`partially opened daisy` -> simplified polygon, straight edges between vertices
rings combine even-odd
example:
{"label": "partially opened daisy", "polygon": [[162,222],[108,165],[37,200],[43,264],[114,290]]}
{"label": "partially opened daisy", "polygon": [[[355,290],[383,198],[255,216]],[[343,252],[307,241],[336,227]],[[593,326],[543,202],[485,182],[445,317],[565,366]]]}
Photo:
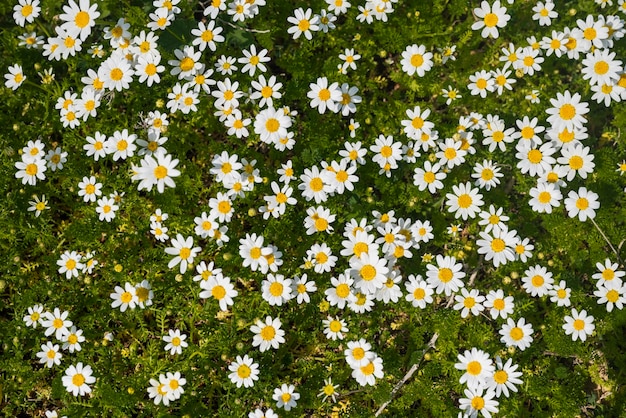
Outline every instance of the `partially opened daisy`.
{"label": "partially opened daisy", "polygon": [[191,264],[197,255],[201,251],[201,247],[193,247],[193,237],[184,238],[181,234],[177,234],[177,237],[171,239],[171,243],[172,247],[165,248],[165,253],[176,256],[168,263],[168,268],[171,268],[179,264],[180,264],[179,270],[181,274],[185,273],[189,264]]}
{"label": "partially opened daisy", "polygon": [[507,9],[501,6],[500,1],[495,1],[492,6],[486,1],[482,1],[481,7],[473,9],[473,12],[480,20],[474,23],[471,28],[473,30],[477,30],[482,29],[481,36],[484,38],[490,37],[495,38],[499,38],[499,33],[498,28],[504,28],[511,17],[506,13]]}

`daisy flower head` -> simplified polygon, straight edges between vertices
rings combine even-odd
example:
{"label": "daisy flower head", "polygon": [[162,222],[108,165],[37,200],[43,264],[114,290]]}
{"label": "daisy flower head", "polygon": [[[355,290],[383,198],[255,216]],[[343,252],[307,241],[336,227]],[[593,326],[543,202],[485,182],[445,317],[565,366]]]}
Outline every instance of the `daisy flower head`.
{"label": "daisy flower head", "polygon": [[168,329],[168,335],[162,337],[162,340],[167,343],[164,348],[166,352],[169,351],[171,355],[180,354],[182,353],[182,349],[188,346],[188,343],[184,340],[186,340],[187,336],[186,334],[181,334],[180,330],[176,329],[177,330]]}
{"label": "daisy flower head", "polygon": [[544,61],[544,58],[540,54],[540,50],[530,46],[522,49],[520,54],[516,63],[519,68],[523,71],[523,74],[527,74],[531,76],[537,72],[541,71],[541,65]]}
{"label": "daisy flower head", "polygon": [[343,65],[342,65],[344,69],[351,68],[352,70],[356,70],[356,61],[360,59],[361,57],[362,56],[357,53],[355,53],[354,48],[350,49],[346,48],[343,53],[339,55],[339,58],[343,61],[344,61]]}
{"label": "daisy flower head", "polygon": [[436,264],[427,264],[426,280],[430,286],[434,288],[437,294],[445,293],[446,296],[450,296],[452,293],[456,293],[459,289],[464,287],[464,284],[462,280],[466,275],[466,273],[462,271],[463,265],[456,262],[456,257],[437,255],[435,259]]}
{"label": "daisy flower head", "polygon": [[441,55],[442,64],[444,64],[449,60],[456,61],[456,57],[454,54],[456,50],[456,45],[449,46],[449,45],[442,48],[437,48],[438,51]]}
{"label": "daisy flower head", "polygon": [[475,316],[479,315],[485,308],[483,304],[485,300],[485,296],[479,294],[479,292],[476,288],[469,291],[465,288],[461,288],[461,295],[455,295],[454,299],[456,303],[453,307],[454,310],[461,310],[461,317],[464,318],[468,317],[470,313]]}
{"label": "daisy flower head", "polygon": [[258,408],[254,410],[255,411],[249,413],[248,418],[279,418],[279,416],[274,412],[272,408],[269,408],[265,411],[259,408]]}
{"label": "daisy flower head", "polygon": [[267,316],[264,321],[257,319],[256,323],[250,327],[250,331],[254,334],[252,346],[255,347],[259,347],[260,352],[263,352],[271,348],[276,349],[283,343],[285,342],[285,337],[284,339],[285,331],[281,327],[282,324],[279,318],[272,318],[271,316]]}
{"label": "daisy flower head", "polygon": [[371,350],[372,346],[363,337],[357,341],[350,341],[347,343],[347,347],[344,351],[344,354],[346,361],[351,368],[355,369],[365,365],[377,355]]}
{"label": "daisy flower head", "polygon": [[470,83],[467,87],[470,91],[471,95],[480,95],[481,98],[486,98],[488,92],[493,92],[495,88],[495,81],[491,73],[484,70],[481,70],[472,75],[469,76]]}
{"label": "daisy flower head", "polygon": [[515,139],[519,139],[519,142],[529,143],[532,145],[539,145],[543,142],[538,135],[540,133],[545,131],[545,126],[538,125],[539,121],[537,117],[531,119],[527,116],[525,116],[520,120],[516,120],[516,124],[518,131],[514,132],[512,136]]}
{"label": "daisy flower head", "polygon": [[473,172],[471,176],[476,179],[475,185],[488,191],[493,187],[495,187],[500,184],[500,180],[504,175],[500,172],[500,168],[496,165],[490,160],[483,160],[483,163],[477,163],[473,168]]}
{"label": "daisy flower head", "polygon": [[509,70],[495,69],[497,70],[492,70],[491,74],[493,78],[494,83],[493,84],[493,88],[497,93],[498,95],[502,95],[505,89],[511,91],[512,89],[512,85],[516,83],[516,79],[512,78],[509,78],[511,71]]}
{"label": "daisy flower head", "polygon": [[484,254],[486,261],[492,260],[495,268],[505,264],[510,261],[514,261],[515,257],[514,248],[517,242],[517,233],[515,230],[509,231],[506,228],[495,230],[490,234],[481,231],[479,234],[480,238],[476,242],[479,254]]}
{"label": "daisy flower head", "polygon": [[192,30],[191,34],[197,37],[192,41],[192,45],[197,46],[202,53],[207,47],[212,51],[215,52],[217,47],[216,43],[222,43],[226,39],[221,34],[224,28],[217,26],[216,28],[214,19],[207,22],[209,23],[199,22],[197,28]]}
{"label": "daisy flower head", "polygon": [[555,6],[552,0],[547,0],[544,2],[539,0],[536,5],[533,7],[532,11],[535,12],[532,17],[532,19],[538,21],[540,26],[550,26],[552,22],[552,19],[556,19],[558,17],[558,13],[554,9]]}
{"label": "daisy flower head", "polygon": [[220,274],[211,275],[207,280],[200,281],[200,287],[203,289],[200,293],[200,298],[205,299],[212,297],[219,302],[220,310],[227,311],[229,306],[234,304],[233,298],[237,297],[240,293],[235,288],[228,277],[224,277]]}
{"label": "daisy flower head", "polygon": [[558,284],[554,284],[552,288],[548,293],[550,297],[550,301],[557,304],[557,306],[570,306],[571,302],[570,301],[571,289],[567,287],[567,283],[562,279]]}
{"label": "daisy flower head", "polygon": [[423,77],[428,70],[429,72],[433,65],[433,60],[432,62],[433,54],[430,52],[426,52],[426,46],[414,44],[413,45],[407,46],[402,53],[402,59],[400,62],[403,71],[410,76],[416,74],[420,77]]}
{"label": "daisy flower head", "polygon": [[292,34],[294,40],[299,38],[302,34],[308,40],[312,40],[312,32],[315,32],[319,30],[319,17],[313,14],[313,10],[309,8],[305,11],[302,7],[294,10],[294,15],[287,18],[288,23],[293,24],[287,31],[287,33]]}
{"label": "daisy flower head", "polygon": [[28,312],[23,318],[23,320],[28,327],[37,328],[37,324],[42,324],[44,320],[43,317],[44,307],[41,305],[35,305],[28,308]]}
{"label": "daisy flower head", "polygon": [[246,388],[253,387],[256,380],[258,380],[259,371],[259,367],[258,363],[255,363],[253,359],[246,354],[245,357],[237,356],[235,361],[231,362],[229,366],[230,373],[228,378],[239,388],[244,387]]}
{"label": "daisy flower head", "polygon": [[330,397],[333,403],[336,402],[336,398],[338,395],[337,388],[338,390],[339,385],[333,385],[331,377],[327,379],[324,379],[324,385],[320,393],[316,396],[321,397],[323,396],[322,401],[324,402]]}
{"label": "daisy flower head", "polygon": [[336,28],[334,22],[336,22],[337,18],[333,13],[329,13],[326,9],[322,9],[318,17],[318,22],[319,30],[325,33]]}
{"label": "daisy flower head", "polygon": [[579,311],[572,307],[571,314],[564,317],[565,322],[562,327],[565,331],[566,335],[571,335],[574,342],[578,339],[584,342],[587,338],[595,329],[594,321],[594,317],[587,314],[586,310]]}
{"label": "daisy flower head", "polygon": [[135,287],[128,282],[126,282],[124,288],[117,286],[115,288],[115,292],[110,294],[110,298],[113,299],[111,306],[114,309],[119,307],[121,312],[125,312],[129,308],[134,310],[138,302],[138,299]]}
{"label": "daisy flower head", "polygon": [[116,130],[111,137],[110,136],[105,144],[105,150],[107,154],[113,154],[113,161],[117,161],[120,159],[126,159],[133,156],[135,151],[137,148],[135,141],[137,139],[137,135],[129,133],[127,129],[123,129],[122,131]]}
{"label": "daisy flower head", "polygon": [[525,96],[525,99],[529,101],[531,102],[529,103],[535,104],[540,103],[540,101],[539,97],[540,93],[539,90],[532,90],[530,93]]}
{"label": "daisy flower head", "polygon": [[99,220],[102,221],[111,222],[115,218],[117,210],[119,209],[119,206],[115,204],[115,199],[108,197],[103,197],[97,200],[96,214],[97,212],[99,216]]}
{"label": "daisy flower head", "polygon": [[295,386],[293,385],[282,384],[280,388],[275,388],[272,397],[277,403],[277,408],[284,408],[286,412],[297,406],[297,401],[300,397],[299,393],[295,392]]}
{"label": "daisy flower head", "polygon": [[175,400],[179,399],[184,391],[184,387],[183,387],[186,383],[186,379],[182,377],[180,372],[170,373],[172,372],[167,372],[165,381],[166,380],[168,388],[168,395],[171,400]]}
{"label": "daisy flower head", "polygon": [[33,158],[32,156],[25,154],[21,154],[22,161],[18,161],[13,165],[19,170],[14,174],[17,179],[22,179],[22,184],[36,185],[37,180],[45,180],[46,177],[44,173],[47,169],[46,161],[42,158]]}
{"label": "daisy flower head", "polygon": [[434,194],[445,186],[442,181],[446,178],[447,174],[441,170],[441,166],[437,163],[433,164],[429,161],[425,160],[423,168],[417,167],[414,169],[413,184],[417,186],[421,192],[428,189],[431,194]]}
{"label": "daisy flower head", "polygon": [[426,305],[434,302],[432,296],[434,293],[434,289],[425,281],[423,279],[421,275],[414,276],[412,274],[408,276],[408,281],[405,285],[407,292],[405,299],[412,304],[413,307],[418,307],[425,310]]}
{"label": "daisy flower head", "polygon": [[239,63],[245,65],[241,68],[241,72],[244,73],[248,72],[250,76],[254,75],[257,69],[262,72],[267,71],[267,67],[263,64],[270,61],[270,59],[267,55],[268,53],[268,49],[261,49],[258,53],[256,47],[253,43],[248,50],[244,49],[242,52],[244,56],[238,59]]}
{"label": "daisy flower head", "polygon": [[152,300],[154,296],[150,283],[146,279],[135,285],[135,294],[137,298],[137,302],[136,302],[139,307],[143,309],[148,306],[152,306]]}
{"label": "daisy flower head", "polygon": [[495,368],[492,361],[487,353],[474,347],[470,350],[465,350],[464,354],[458,354],[457,358],[460,361],[453,366],[457,369],[464,372],[459,381],[460,384],[466,383],[469,389],[477,389],[483,386],[494,372]]}
{"label": "daisy flower head", "polygon": [[44,210],[49,209],[48,202],[45,195],[42,195],[41,198],[36,195],[33,196],[34,200],[29,202],[29,206],[27,210],[30,212],[35,212],[35,217],[39,217]]}
{"label": "daisy flower head", "polygon": [[567,52],[567,42],[566,33],[553,30],[550,36],[543,37],[540,43],[541,48],[546,51],[546,56],[551,56],[553,53],[556,57],[560,57]]}
{"label": "daisy flower head", "polygon": [[467,154],[466,150],[462,149],[463,145],[463,141],[457,141],[452,138],[446,138],[445,141],[438,141],[439,151],[436,152],[435,157],[438,159],[441,166],[446,166],[449,170],[464,163]]}
{"label": "daisy flower head", "polygon": [[27,77],[23,73],[21,65],[17,64],[8,67],[8,72],[4,76],[6,80],[4,85],[14,91],[18,89]]}
{"label": "daisy flower head", "polygon": [[257,113],[254,123],[254,132],[260,136],[261,141],[269,144],[272,143],[277,143],[280,139],[288,136],[288,131],[286,130],[292,126],[292,119],[281,110],[283,109],[275,109],[271,106]]}
{"label": "daisy flower head", "polygon": [[540,176],[552,166],[557,160],[551,155],[557,152],[551,142],[546,142],[539,147],[532,145],[532,143],[528,141],[519,141],[516,147],[516,157],[518,160],[517,167],[523,175],[527,173],[531,176]]}
{"label": "daisy flower head", "polygon": [[599,49],[603,49],[603,42],[609,38],[609,28],[599,19],[595,20],[593,15],[588,15],[585,20],[579,19],[577,21],[578,28],[582,31],[581,48],[588,52],[593,47]]}
{"label": "daisy flower head", "polygon": [[479,386],[477,387],[469,388],[464,390],[465,398],[460,398],[459,403],[459,407],[464,412],[463,417],[478,417],[479,412],[484,418],[491,418],[493,413],[497,413],[499,410],[499,403],[496,399],[496,393],[492,388],[488,387]]}
{"label": "daisy flower head", "polygon": [[168,268],[171,268],[179,264],[179,268],[180,274],[184,274],[187,270],[188,265],[192,264],[195,258],[201,250],[201,247],[193,247],[193,237],[190,236],[186,238],[179,234],[176,237],[171,239],[171,247],[165,248],[165,253],[176,256],[168,263]]}
{"label": "daisy flower head", "polygon": [[117,55],[112,55],[101,64],[98,70],[98,79],[101,80],[104,89],[113,90],[120,92],[125,89],[128,89],[133,79],[134,71],[130,63],[126,59],[125,57],[120,57]]}
{"label": "daisy flower head", "polygon": [[500,317],[505,320],[509,315],[513,313],[514,307],[514,300],[513,296],[505,296],[503,291],[500,289],[492,290],[487,293],[485,302],[484,303],[485,308],[489,310],[490,314],[493,319]]}
{"label": "daisy flower head", "polygon": [[41,351],[36,354],[41,364],[45,364],[48,368],[52,368],[55,365],[59,365],[62,357],[58,344],[53,345],[49,340],[46,344],[41,344]]}
{"label": "daisy flower head", "polygon": [[318,77],[316,83],[310,83],[310,89],[307,94],[307,98],[311,99],[310,106],[317,109],[320,114],[325,113],[326,109],[330,110],[335,113],[339,111],[339,107],[338,104],[342,102],[342,93],[338,82],[334,82],[329,85],[328,79],[325,77]]}
{"label": "daisy flower head", "polygon": [[598,280],[595,285],[598,287],[605,285],[607,283],[615,281],[620,283],[624,280],[622,278],[626,276],[626,272],[618,269],[620,264],[614,263],[608,258],[603,263],[597,262],[595,267],[599,270],[591,276],[592,278]]}
{"label": "daisy flower head", "polygon": [[398,141],[394,141],[394,137],[390,135],[386,137],[382,134],[375,140],[375,144],[370,147],[370,151],[375,154],[372,158],[372,161],[378,164],[382,168],[388,165],[390,165],[392,169],[397,167],[397,162],[402,159],[402,143]]}
{"label": "daisy flower head", "polygon": [[91,30],[96,24],[95,20],[100,16],[100,12],[97,11],[98,3],[90,4],[89,0],[79,0],[78,4],[73,0],[69,0],[69,4],[62,7],[64,12],[59,15],[59,20],[65,22],[60,26],[70,33],[78,37],[83,41],[91,34]]}
{"label": "daisy flower head", "polygon": [[325,232],[329,234],[333,232],[334,228],[330,224],[335,221],[337,215],[331,214],[330,210],[321,206],[316,207],[311,207],[307,209],[307,216],[304,220],[304,225],[307,235],[311,235],[317,232]]}
{"label": "daisy flower head", "polygon": [[247,18],[252,17],[252,6],[248,1],[244,0],[235,0],[228,4],[227,14],[231,16],[234,22],[243,21]]}
{"label": "daisy flower head", "polygon": [[417,106],[412,109],[407,109],[406,114],[409,119],[402,120],[401,125],[402,123],[404,133],[411,139],[419,139],[423,132],[431,132],[435,125],[427,119],[431,112],[430,109],[421,110],[420,106]]}
{"label": "daisy flower head", "polygon": [[351,114],[356,112],[357,108],[356,107],[357,104],[361,103],[362,97],[357,95],[359,89],[355,86],[350,86],[346,83],[341,84],[341,94],[342,98],[337,104],[337,111],[340,111],[343,116],[347,116]]}
{"label": "daisy flower head", "polygon": [[347,303],[351,303],[355,301],[356,297],[352,289],[354,281],[349,274],[341,274],[336,277],[331,277],[331,287],[325,290],[326,299],[331,306],[336,306],[340,309],[344,309]]}
{"label": "daisy flower head", "polygon": [[506,14],[507,10],[506,7],[501,6],[500,1],[495,1],[492,6],[486,1],[482,1],[480,7],[474,9],[473,12],[477,18],[482,19],[472,24],[471,29],[476,30],[482,29],[481,34],[483,38],[491,37],[497,39],[499,36],[498,28],[504,28],[509,20],[511,15]]}
{"label": "daisy flower head", "polygon": [[53,312],[43,312],[42,317],[44,318],[41,322],[42,327],[46,329],[45,336],[49,336],[53,334],[57,340],[62,341],[63,335],[67,334],[68,330],[73,324],[73,322],[67,319],[69,312],[65,311],[61,312],[59,308],[55,308]]}
{"label": "daisy flower head", "polygon": [[282,83],[276,81],[276,76],[272,75],[267,80],[264,75],[259,75],[258,81],[254,80],[250,83],[255,90],[250,96],[250,99],[255,100],[260,99],[259,106],[262,107],[273,107],[273,99],[278,99],[282,97],[280,90],[283,85]]}
{"label": "daisy flower head", "polygon": [[590,219],[595,219],[595,210],[599,209],[600,205],[597,194],[591,191],[589,191],[584,187],[580,187],[577,192],[569,190],[568,197],[564,199],[564,205],[569,217],[573,218],[577,217],[582,222],[586,221],[588,217]]}
{"label": "daisy flower head", "polygon": [[546,268],[539,265],[536,265],[526,270],[522,279],[522,287],[532,296],[541,297],[547,295],[549,291],[553,288],[554,279],[552,273],[547,270]]}
{"label": "daisy flower head", "polygon": [[488,233],[492,231],[495,233],[501,231],[505,231],[508,229],[505,222],[510,220],[508,216],[503,214],[504,208],[497,208],[493,205],[489,205],[488,211],[484,211],[479,214],[480,218],[479,225],[484,227],[484,232]]}
{"label": "daisy flower head", "polygon": [[508,347],[514,347],[522,351],[529,347],[533,340],[532,335],[534,331],[531,324],[525,322],[525,318],[521,318],[516,322],[509,317],[506,324],[503,324],[499,332],[501,336],[501,341]]}
{"label": "daisy flower head", "polygon": [[558,163],[568,168],[567,179],[569,181],[573,180],[577,173],[583,180],[594,171],[595,166],[594,159],[594,155],[590,153],[590,148],[579,143],[577,144],[570,144],[566,145],[561,148],[561,156],[557,160]]}
{"label": "daisy flower head", "polygon": [[327,338],[336,341],[337,339],[342,340],[344,339],[344,335],[349,331],[345,321],[338,317],[334,317],[328,316],[327,319],[322,321],[324,328],[324,333]]}
{"label": "daisy flower head", "polygon": [[481,211],[481,207],[484,203],[482,199],[483,195],[479,193],[479,188],[472,188],[471,183],[467,182],[452,186],[453,193],[446,193],[446,206],[448,206],[448,212],[454,212],[456,219],[461,218],[466,221],[469,218],[475,218],[477,214]]}
{"label": "daisy flower head", "polygon": [[39,0],[18,0],[17,4],[13,8],[13,18],[18,26],[24,27],[26,23],[33,23],[35,18],[39,17],[41,11],[40,2]]}
{"label": "daisy flower head", "polygon": [[285,279],[283,275],[269,273],[266,278],[262,283],[262,293],[263,299],[267,301],[272,306],[280,306],[293,298],[292,279]]}
{"label": "daisy flower head", "polygon": [[553,207],[559,207],[562,194],[553,183],[539,182],[537,186],[530,189],[529,194],[531,197],[529,204],[533,211],[540,213],[552,213]]}
{"label": "daisy flower head", "polygon": [[600,304],[606,304],[607,312],[611,312],[615,306],[621,311],[626,303],[626,283],[614,279],[613,281],[607,282],[600,286],[594,291],[594,295],[598,298],[597,303]]}
{"label": "daisy flower head", "polygon": [[509,398],[509,390],[516,393],[518,390],[516,385],[524,383],[518,378],[522,376],[522,372],[518,371],[519,366],[515,364],[512,364],[512,359],[508,359],[505,364],[500,357],[496,355],[495,360],[496,369],[491,379],[487,381],[487,386],[494,390],[497,398],[502,394]]}
{"label": "daisy flower head", "polygon": [[567,89],[563,94],[557,93],[556,99],[550,99],[551,107],[545,111],[548,115],[547,122],[558,128],[562,127],[571,131],[575,129],[582,129],[586,119],[584,115],[589,112],[589,108],[587,102],[581,102],[581,96],[578,92],[572,95]]}
{"label": "daisy flower head", "polygon": [[[328,177],[332,174],[326,170],[320,171],[317,166],[312,166],[314,167],[304,169],[304,173],[300,177],[301,182],[298,186],[298,189],[302,191],[302,196],[308,201],[314,200],[318,204],[327,200],[329,194],[333,191],[332,182]],[[310,217],[313,214],[307,212]],[[326,229],[318,229],[319,232]],[[318,219],[314,219],[315,222]]]}
{"label": "daisy flower head", "polygon": [[150,400],[154,398],[154,404],[158,406],[161,402],[165,405],[168,406],[170,402],[169,393],[169,386],[166,378],[164,374],[159,375],[159,380],[154,379],[150,379],[149,383],[151,386],[147,389]]}
{"label": "daisy flower head", "polygon": [[95,383],[96,379],[93,375],[93,371],[90,365],[83,366],[83,362],[79,362],[75,365],[71,365],[65,372],[65,374],[62,378],[62,382],[68,392],[72,393],[75,396],[82,396],[91,393],[91,387],[88,385]]}
{"label": "daisy flower head", "polygon": [[153,155],[145,155],[141,161],[139,167],[133,166],[135,173],[130,180],[135,181],[139,179],[138,190],[145,189],[150,192],[156,184],[158,193],[164,193],[165,186],[173,188],[176,186],[172,178],[180,176],[180,171],[175,168],[180,161],[174,158],[170,155],[163,152],[158,152]]}
{"label": "daisy flower head", "polygon": [[454,101],[462,97],[458,90],[449,85],[447,89],[442,89],[442,96],[447,99],[446,100],[446,105],[449,105]]}
{"label": "daisy flower head", "polygon": [[350,274],[355,278],[355,287],[364,293],[373,294],[379,289],[383,287],[386,281],[386,274],[390,271],[387,265],[387,261],[385,258],[381,258],[375,253],[370,254],[366,253],[362,253],[360,258],[355,259],[351,264]]}
{"label": "daisy flower head", "polygon": [[623,97],[626,93],[626,89],[622,86],[615,84],[612,83],[608,84],[600,84],[591,86],[591,90],[595,93],[592,96],[592,100],[596,100],[597,103],[604,103],[605,107],[610,107],[612,101],[615,102],[621,102]]}
{"label": "daisy flower head", "polygon": [[373,358],[367,358],[364,364],[359,367],[353,367],[351,375],[361,386],[368,386],[366,385],[374,386],[376,382],[376,379],[380,379],[384,377],[383,368],[382,358],[373,353]]}
{"label": "daisy flower head", "polygon": [[81,262],[82,258],[76,251],[68,252],[70,251],[65,251],[61,256],[61,257],[56,263],[59,267],[58,272],[65,275],[67,279],[71,279],[73,277],[78,277],[79,270],[83,270],[84,264]]}
{"label": "daisy flower head", "polygon": [[344,144],[344,149],[339,151],[339,155],[345,160],[353,164],[358,164],[363,165],[367,162],[364,157],[367,153],[367,149],[362,146],[360,140],[355,143],[351,143],[346,141]]}

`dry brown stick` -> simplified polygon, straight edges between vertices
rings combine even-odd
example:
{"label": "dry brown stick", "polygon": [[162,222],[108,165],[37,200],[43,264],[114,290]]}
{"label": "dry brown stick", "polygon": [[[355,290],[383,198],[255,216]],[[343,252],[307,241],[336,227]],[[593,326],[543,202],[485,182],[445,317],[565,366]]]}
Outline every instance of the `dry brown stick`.
{"label": "dry brown stick", "polygon": [[418,369],[426,353],[434,347],[439,335],[438,333],[434,333],[427,345],[422,352],[420,358],[408,371],[405,375],[394,387],[391,392],[390,397],[386,402],[382,404],[375,414],[375,417],[377,417],[381,414],[394,398],[396,394],[407,382]]}
{"label": "dry brown stick", "polygon": [[593,218],[590,217],[589,219],[604,239],[605,241],[610,247],[615,254],[618,260],[618,262],[621,262],[621,258],[618,251],[617,251],[608,238]]}

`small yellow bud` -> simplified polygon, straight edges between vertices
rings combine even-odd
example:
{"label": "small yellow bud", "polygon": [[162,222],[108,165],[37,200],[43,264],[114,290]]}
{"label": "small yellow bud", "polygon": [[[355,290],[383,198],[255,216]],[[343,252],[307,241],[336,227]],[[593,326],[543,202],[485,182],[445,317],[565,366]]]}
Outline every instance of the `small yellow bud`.
{"label": "small yellow bud", "polygon": [[120,264],[116,264],[114,267],[114,271],[118,273],[122,272],[123,268],[124,267]]}

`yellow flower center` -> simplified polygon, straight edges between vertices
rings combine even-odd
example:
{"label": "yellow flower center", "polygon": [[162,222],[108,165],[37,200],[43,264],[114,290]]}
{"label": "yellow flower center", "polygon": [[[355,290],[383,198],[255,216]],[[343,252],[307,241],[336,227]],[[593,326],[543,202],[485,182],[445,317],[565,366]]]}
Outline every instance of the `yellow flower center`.
{"label": "yellow flower center", "polygon": [[489,13],[485,15],[484,20],[485,26],[489,27],[493,27],[496,26],[499,20],[497,15],[493,13]]}
{"label": "yellow flower center", "polygon": [[74,21],[75,21],[76,26],[82,29],[88,25],[90,21],[91,20],[88,12],[84,11],[80,11],[75,17]]}
{"label": "yellow flower center", "polygon": [[167,177],[168,171],[166,167],[161,165],[158,165],[154,170],[154,176],[159,180],[164,178]]}
{"label": "yellow flower center", "polygon": [[416,67],[420,67],[424,62],[424,60],[423,55],[419,54],[413,54],[410,60],[412,66]]}
{"label": "yellow flower center", "polygon": [[578,170],[582,168],[584,162],[581,156],[575,155],[570,158],[569,163],[569,167],[574,170]]}
{"label": "yellow flower center", "polygon": [[473,360],[468,363],[467,368],[467,372],[470,374],[475,376],[480,374],[482,370],[482,366],[479,361]]}
{"label": "yellow flower center", "polygon": [[536,275],[532,277],[531,281],[533,286],[536,287],[541,287],[544,283],[545,280],[544,279],[541,275]]}
{"label": "yellow flower center", "polygon": [[503,251],[504,250],[506,246],[504,240],[503,240],[499,238],[495,238],[491,243],[491,248],[494,252],[498,253]]}
{"label": "yellow flower center", "polygon": [[505,307],[505,303],[503,299],[498,298],[493,301],[493,307],[498,310],[500,311],[504,309]]}
{"label": "yellow flower center", "polygon": [[343,299],[348,297],[350,293],[350,289],[348,285],[344,283],[342,283],[337,286],[336,291],[337,295],[341,298]]}
{"label": "yellow flower center", "polygon": [[542,152],[536,149],[533,149],[528,152],[528,160],[533,164],[537,164],[542,161]]}
{"label": "yellow flower center", "polygon": [[85,382],[85,379],[83,375],[84,374],[78,373],[72,377],[72,384],[78,387],[82,386]]}
{"label": "yellow flower center", "polygon": [[550,193],[546,191],[542,191],[544,192],[539,193],[538,197],[538,201],[543,204],[546,204],[550,202],[552,198],[552,197]]}
{"label": "yellow flower center", "polygon": [[585,198],[578,198],[576,201],[576,207],[580,210],[584,210],[588,208],[589,207],[589,203],[587,199]]}
{"label": "yellow flower center", "polygon": [[523,330],[522,329],[518,327],[513,327],[510,332],[510,336],[514,341],[518,341],[522,339],[524,336]]}
{"label": "yellow flower center", "polygon": [[239,366],[237,370],[237,374],[239,378],[244,379],[248,378],[251,374],[251,369],[247,365],[243,364]]}
{"label": "yellow flower center", "polygon": [[580,319],[576,319],[573,323],[573,328],[578,331],[579,331],[583,330],[585,326],[585,322],[584,321]]}
{"label": "yellow flower center", "polygon": [[441,282],[446,283],[447,283],[452,280],[453,276],[453,274],[452,270],[446,267],[442,268],[440,268],[438,272],[438,278]]}
{"label": "yellow flower center", "polygon": [[359,273],[361,278],[366,281],[370,281],[374,279],[375,278],[377,273],[375,267],[369,264],[365,264],[360,270]]}
{"label": "yellow flower center", "polygon": [[560,107],[559,112],[559,116],[564,120],[570,120],[576,116],[576,108],[572,105],[568,103],[565,104]]}
{"label": "yellow flower center", "polygon": [[269,288],[269,291],[272,296],[277,297],[281,296],[283,292],[283,287],[284,287],[281,283],[277,282],[272,282]]}
{"label": "yellow flower center", "polygon": [[472,204],[473,201],[470,195],[466,194],[463,194],[458,197],[458,206],[461,208],[465,209],[469,208]]}
{"label": "yellow flower center", "polygon": [[123,71],[120,69],[116,67],[117,68],[112,69],[110,73],[110,78],[115,81],[120,81],[123,77]]}
{"label": "yellow flower center", "polygon": [[276,333],[276,332],[273,326],[269,325],[264,327],[263,327],[260,333],[262,339],[266,341],[270,341],[275,337]]}

